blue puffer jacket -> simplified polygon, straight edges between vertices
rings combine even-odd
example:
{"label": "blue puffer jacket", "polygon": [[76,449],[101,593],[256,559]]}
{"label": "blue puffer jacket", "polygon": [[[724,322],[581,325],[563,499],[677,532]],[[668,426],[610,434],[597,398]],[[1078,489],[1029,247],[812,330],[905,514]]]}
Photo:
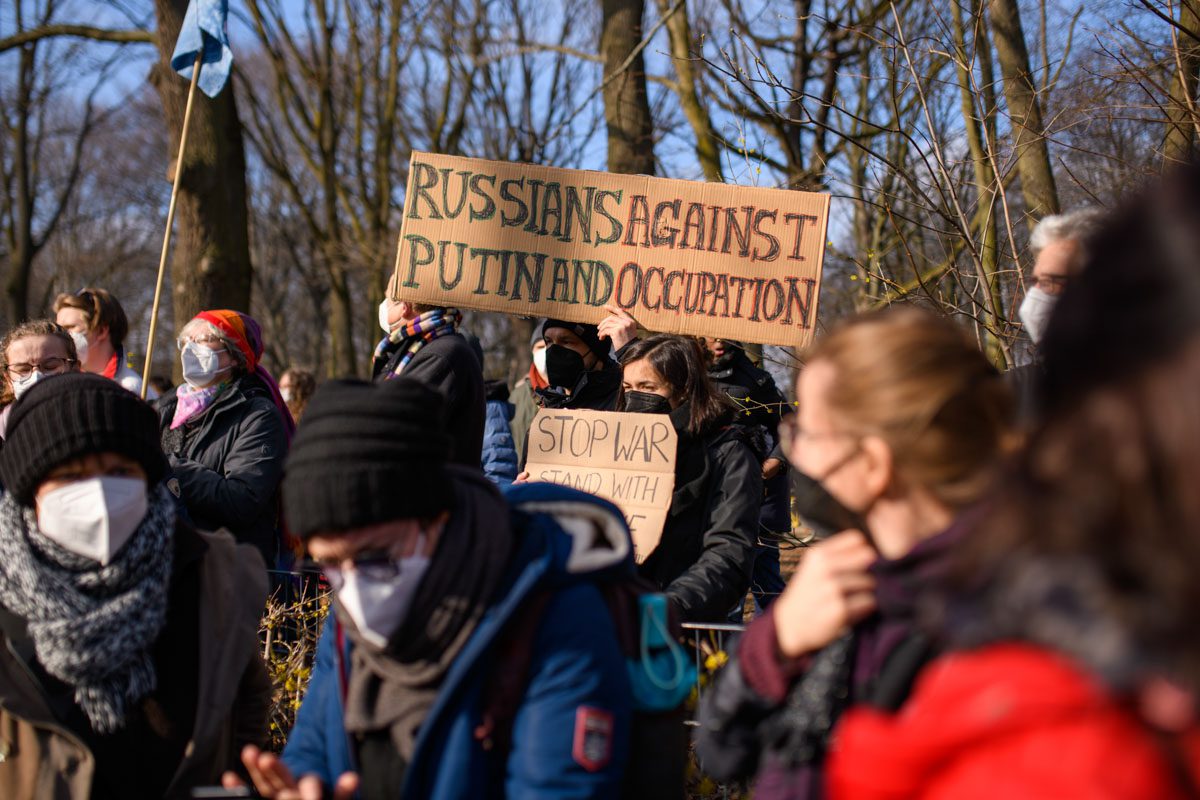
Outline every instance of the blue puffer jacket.
{"label": "blue puffer jacket", "polygon": [[[506,492],[518,547],[509,573],[493,607],[487,612],[451,670],[419,734],[404,784],[396,797],[447,800],[454,798],[617,798],[627,757],[632,710],[630,682],[613,623],[596,583],[635,572],[630,535],[617,507],[595,497],[547,483],[518,484]],[[323,632],[311,681],[282,759],[296,776],[315,774],[330,786],[341,773],[354,770],[352,751],[344,727],[340,671],[349,669],[349,638],[339,649],[335,624],[327,624]],[[507,756],[503,784],[491,778],[499,772],[473,732],[481,723],[481,699],[489,667],[498,666],[494,654],[499,633],[534,591],[553,591],[534,637],[526,692],[512,724],[512,747]]]}
{"label": "blue puffer jacket", "polygon": [[516,408],[506,400],[488,399],[486,403],[486,412],[481,467],[486,477],[502,489],[511,485],[518,474],[518,458],[511,430],[511,422]]}

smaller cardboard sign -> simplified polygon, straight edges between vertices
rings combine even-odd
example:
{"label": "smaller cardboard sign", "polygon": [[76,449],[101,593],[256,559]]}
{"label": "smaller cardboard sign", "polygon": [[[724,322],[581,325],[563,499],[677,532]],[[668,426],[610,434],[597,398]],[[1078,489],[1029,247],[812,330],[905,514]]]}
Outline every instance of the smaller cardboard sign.
{"label": "smaller cardboard sign", "polygon": [[527,464],[530,480],[569,486],[609,500],[623,511],[632,533],[636,562],[641,563],[654,550],[661,538],[673,494],[677,435],[667,415],[560,409],[540,409],[534,419],[529,432]]}

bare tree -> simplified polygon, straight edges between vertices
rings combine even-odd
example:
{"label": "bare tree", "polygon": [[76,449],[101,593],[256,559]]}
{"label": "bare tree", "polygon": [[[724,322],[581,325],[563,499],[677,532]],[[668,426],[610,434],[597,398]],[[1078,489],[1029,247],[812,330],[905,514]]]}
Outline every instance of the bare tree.
{"label": "bare tree", "polygon": [[654,127],[647,90],[643,40],[645,9],[645,0],[601,0],[603,18],[600,36],[600,50],[605,63],[603,93],[608,134],[608,169],[612,172],[655,175],[653,140]]}
{"label": "bare tree", "polygon": [[1,188],[0,197],[0,221],[3,225],[6,269],[4,314],[12,325],[31,315],[30,281],[35,259],[55,234],[81,176],[81,164],[87,141],[105,113],[95,99],[115,60],[110,53],[102,67],[93,74],[80,111],[70,108],[67,98],[85,64],[84,45],[33,35],[53,23],[56,6],[51,2],[37,4],[16,0],[13,9],[16,33],[0,44],[0,53],[15,50],[15,79],[0,90],[0,114],[6,131],[0,149]]}
{"label": "bare tree", "polygon": [[1040,100],[1034,80],[1017,0],[989,0],[989,10],[996,55],[1004,82],[1004,92],[1013,129],[1013,143],[1028,213],[1036,218],[1059,212],[1060,206],[1049,154],[1049,148]]}
{"label": "bare tree", "polygon": [[[250,272],[245,191],[245,163],[240,124],[232,92],[224,92],[217,99],[198,98],[192,124],[191,145],[183,163],[174,165],[181,178],[172,273],[175,323],[188,320],[201,307],[248,308],[250,300]],[[187,83],[171,70],[168,63],[188,0],[154,0],[152,14],[142,21],[122,3],[107,3],[129,21],[130,28],[103,27],[90,19],[59,19],[59,12],[81,15],[80,7],[44,0],[35,19],[20,22],[17,32],[0,40],[0,53],[17,49],[26,68],[43,69],[63,66],[60,58],[49,64],[37,57],[38,48],[49,42],[65,41],[82,48],[98,42],[156,46],[160,59],[151,71],[151,80],[158,92],[164,115],[166,138],[174,149],[179,141]],[[32,226],[14,225],[11,240],[19,264],[43,247],[54,227],[35,232],[39,221],[54,222],[55,214],[47,215],[33,203]],[[14,208],[23,204],[22,194],[35,189],[33,162],[13,170],[9,183]],[[10,314],[24,315],[18,296],[28,291],[28,271],[10,270],[7,283]],[[84,125],[80,130],[97,124],[94,92],[84,102]],[[24,131],[12,137],[21,143],[13,152],[29,151],[30,127],[13,126]],[[69,180],[62,185],[55,207],[64,206],[75,183]],[[72,159],[58,162],[70,176]],[[18,111],[36,98],[31,94],[26,102],[16,102]],[[154,31],[148,27],[151,20],[157,21]],[[17,101],[22,96],[18,79]]]}

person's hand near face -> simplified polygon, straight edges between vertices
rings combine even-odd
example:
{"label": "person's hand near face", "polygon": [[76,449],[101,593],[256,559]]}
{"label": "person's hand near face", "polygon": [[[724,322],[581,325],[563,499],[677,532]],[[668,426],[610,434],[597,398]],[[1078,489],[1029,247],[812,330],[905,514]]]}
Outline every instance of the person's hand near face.
{"label": "person's hand near face", "polygon": [[637,338],[637,324],[633,317],[619,307],[610,304],[605,306],[605,310],[609,312],[609,316],[605,317],[598,325],[598,338],[611,340],[613,352],[618,351],[630,342]]}
{"label": "person's hand near face", "polygon": [[[794,657],[820,650],[875,610],[876,604],[874,593],[875,581],[868,569],[880,556],[861,531],[843,531],[807,549],[797,571],[774,606],[778,645],[784,656]],[[874,439],[862,440],[838,429],[835,415],[826,400],[828,390],[837,376],[831,364],[819,361],[808,365],[797,380],[798,411],[793,419],[796,432],[788,444],[789,461],[802,472],[818,479],[844,506],[863,510],[885,487],[890,474],[886,454],[878,451],[882,443]]]}

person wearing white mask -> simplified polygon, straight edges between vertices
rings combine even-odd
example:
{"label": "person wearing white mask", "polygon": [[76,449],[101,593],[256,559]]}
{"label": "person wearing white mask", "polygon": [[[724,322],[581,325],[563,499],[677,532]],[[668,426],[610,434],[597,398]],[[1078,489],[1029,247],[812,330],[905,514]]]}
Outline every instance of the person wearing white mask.
{"label": "person wearing white mask", "polygon": [[446,401],[448,426],[453,438],[452,462],[479,467],[481,459],[485,425],[485,391],[481,364],[460,329],[462,314],[458,309],[415,303],[395,296],[394,278],[378,309],[378,322],[385,336],[376,347],[372,367],[373,381],[382,382],[404,375],[438,391]]}
{"label": "person wearing white mask", "polygon": [[[419,382],[402,377],[379,385],[347,379],[324,382],[311,399],[288,460],[283,495],[288,527],[302,538],[334,589],[332,612],[325,622],[310,683],[282,757],[246,747],[242,759],[261,797],[404,798],[616,798],[630,747],[632,689],[613,622],[599,586],[634,575],[632,544],[623,518],[614,505],[561,486],[530,484],[502,494],[478,469],[450,462],[451,438],[439,394]],[[241,783],[232,773],[223,782],[229,789]]]}
{"label": "person wearing white mask", "polygon": [[79,370],[79,363],[73,339],[63,328],[49,320],[35,320],[23,323],[8,331],[0,345],[3,361],[4,374],[0,394],[0,440],[6,436],[8,421],[14,402],[34,385],[46,377]]}
{"label": "person wearing white mask", "polygon": [[[59,294],[54,303],[56,322],[67,330],[75,342],[82,371],[98,374],[116,381],[131,392],[141,393],[141,375],[127,364],[124,342],[129,330],[128,319],[119,301],[105,289],[87,287],[77,292]],[[147,393],[147,398],[153,400],[159,395],[151,388]]]}
{"label": "person wearing white mask", "polygon": [[298,425],[307,403],[317,386],[316,376],[310,371],[293,367],[288,369],[280,376],[279,383],[280,394]]}
{"label": "person wearing white mask", "polygon": [[1037,348],[1059,297],[1071,280],[1079,275],[1087,256],[1086,245],[1088,238],[1099,230],[1105,217],[1103,210],[1096,208],[1084,208],[1071,212],[1042,218],[1033,229],[1030,238],[1030,247],[1034,262],[1023,300],[1018,308],[1018,317],[1034,348],[1032,361],[1010,369],[1006,376],[1018,400],[1018,417],[1025,426],[1032,425],[1038,415],[1036,386],[1042,368],[1037,353]]}
{"label": "person wearing white mask", "polygon": [[263,350],[260,327],[250,316],[229,310],[202,311],[182,329],[178,341],[184,383],[158,403],[163,451],[168,455],[174,479],[168,484],[175,488],[193,521],[203,529],[227,528],[239,542],[255,545],[271,567],[281,550],[276,498],[294,422],[271,374],[259,363]]}
{"label": "person wearing white mask", "polygon": [[257,626],[266,593],[266,575],[255,549],[237,545],[227,533],[200,533],[183,520],[164,482],[169,467],[158,445],[157,416],[151,407],[113,381],[94,374],[76,373],[36,383],[15,407],[0,464],[6,492],[0,500],[0,746],[0,797],[116,798],[189,796],[193,787],[210,784],[237,762],[239,748],[265,740],[272,688],[258,649]]}

